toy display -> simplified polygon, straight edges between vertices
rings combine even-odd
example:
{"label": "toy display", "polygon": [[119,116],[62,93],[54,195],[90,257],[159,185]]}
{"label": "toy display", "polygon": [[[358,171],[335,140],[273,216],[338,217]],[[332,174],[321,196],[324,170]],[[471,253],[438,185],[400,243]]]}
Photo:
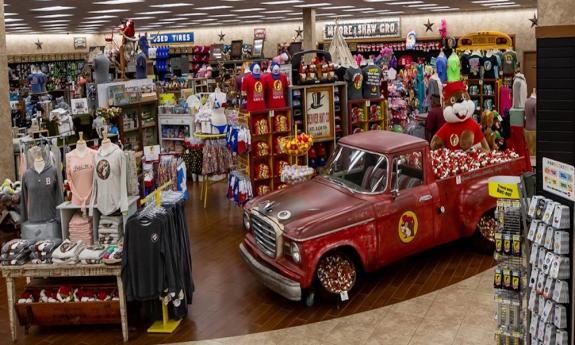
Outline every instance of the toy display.
{"label": "toy display", "polygon": [[280,147],[282,152],[287,153],[292,156],[300,156],[306,154],[309,150],[313,144],[313,138],[305,133],[303,133],[296,136],[290,137],[284,137],[279,139]]}
{"label": "toy display", "polygon": [[481,147],[486,150],[489,150],[489,146],[486,141],[480,126],[472,117],[475,110],[475,105],[468,94],[466,85],[462,82],[454,82],[448,84],[444,89],[444,97],[445,101],[444,112],[444,117],[447,123],[433,136],[431,143],[431,149],[446,148],[453,150],[461,149],[467,150],[473,147]]}

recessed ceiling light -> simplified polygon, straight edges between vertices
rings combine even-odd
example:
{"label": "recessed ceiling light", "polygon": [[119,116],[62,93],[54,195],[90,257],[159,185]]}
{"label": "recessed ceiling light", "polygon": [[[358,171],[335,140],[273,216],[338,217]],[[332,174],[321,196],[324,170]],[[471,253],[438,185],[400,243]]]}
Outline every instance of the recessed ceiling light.
{"label": "recessed ceiling light", "polygon": [[347,12],[356,12],[365,11],[374,10],[374,8],[356,8],[352,9],[345,9],[342,11]]}
{"label": "recessed ceiling light", "polygon": [[271,11],[263,11],[262,13],[266,14],[270,14],[287,13],[293,13],[293,11],[291,10],[273,10]]}
{"label": "recessed ceiling light", "polygon": [[331,16],[332,18],[347,17],[352,17],[355,15],[351,14],[340,14],[342,15],[337,15]]}
{"label": "recessed ceiling light", "polygon": [[26,26],[29,24],[23,23],[8,23],[4,25],[7,27],[13,27],[22,26]]}
{"label": "recessed ceiling light", "polygon": [[237,15],[233,14],[219,14],[217,15],[211,15],[211,17],[218,18],[234,17]]}
{"label": "recessed ceiling light", "polygon": [[386,2],[395,1],[393,0],[364,0],[364,2],[371,3]]}
{"label": "recessed ceiling light", "polygon": [[242,9],[236,9],[230,11],[232,12],[245,12],[262,11],[267,9],[265,8],[246,8]]}
{"label": "recessed ceiling light", "polygon": [[221,22],[227,23],[240,22],[242,21],[239,19],[229,19],[227,20],[222,20]]}
{"label": "recessed ceiling light", "polygon": [[478,4],[483,3],[495,3],[502,2],[506,2],[509,0],[479,0],[477,1],[472,1],[470,2]]}
{"label": "recessed ceiling light", "polygon": [[336,15],[336,13],[319,13],[321,14],[317,14],[315,15],[319,17],[322,16],[329,16]]}
{"label": "recessed ceiling light", "polygon": [[431,9],[432,12],[437,12],[452,11],[456,11],[461,9],[459,8],[450,8],[446,9]]}
{"label": "recessed ceiling light", "polygon": [[344,9],[348,9],[353,8],[356,6],[346,5],[344,6],[330,6],[329,9],[331,10]]}
{"label": "recessed ceiling light", "polygon": [[299,5],[295,5],[292,7],[303,8],[313,8],[329,6],[333,5],[330,3],[316,3],[314,4],[309,4]]}
{"label": "recessed ceiling light", "polygon": [[156,19],[156,17],[152,16],[144,16],[140,17],[131,17],[131,19],[136,20],[149,20]]}
{"label": "recessed ceiling light", "polygon": [[138,3],[145,2],[145,0],[104,0],[106,1],[102,1],[94,2],[94,4],[103,5],[110,5],[123,4]]}
{"label": "recessed ceiling light", "polygon": [[23,19],[17,18],[5,18],[4,22],[5,21],[7,23],[21,21],[23,21]]}
{"label": "recessed ceiling light", "polygon": [[248,15],[244,16],[240,16],[237,18],[244,19],[259,18],[261,18],[261,16],[259,15]]}
{"label": "recessed ceiling light", "polygon": [[413,5],[409,5],[406,7],[413,8],[418,8],[431,7],[435,7],[438,5],[436,4],[415,4]]}
{"label": "recessed ceiling light", "polygon": [[522,5],[518,4],[514,4],[502,5],[497,4],[497,5],[490,6],[490,8],[506,8],[519,7]]}
{"label": "recessed ceiling light", "polygon": [[117,16],[113,15],[103,15],[99,16],[85,17],[84,20],[91,20],[106,19],[117,18]]}
{"label": "recessed ceiling light", "polygon": [[7,12],[9,13],[4,13],[4,16],[15,16],[19,14],[17,13],[11,13]]}
{"label": "recessed ceiling light", "polygon": [[163,14],[167,14],[172,13],[171,11],[167,11],[163,10],[164,11],[157,11],[139,12],[134,14],[139,15],[150,15]]}
{"label": "recessed ceiling light", "polygon": [[183,3],[179,2],[181,3],[170,3],[164,4],[150,5],[150,7],[164,8],[179,7],[193,6],[195,4],[191,3]]}
{"label": "recessed ceiling light", "polygon": [[398,2],[390,2],[386,4],[393,5],[405,5],[416,4],[420,4],[424,2],[422,1],[402,1]]}
{"label": "recessed ceiling light", "polygon": [[508,2],[503,2],[492,4],[494,3],[486,4],[482,4],[482,6],[493,6],[506,5],[510,5],[517,4],[513,1],[506,1]]}
{"label": "recessed ceiling light", "polygon": [[124,12],[128,12],[131,10],[127,9],[107,9],[103,10],[100,10],[88,11],[88,13],[99,14],[111,13]]}
{"label": "recessed ceiling light", "polygon": [[38,23],[66,23],[72,21],[68,19],[61,19],[59,20],[53,20],[41,21]]}
{"label": "recessed ceiling light", "polygon": [[263,2],[260,4],[267,5],[277,5],[290,4],[301,3],[304,1],[298,0],[280,0],[276,1],[271,1]]}
{"label": "recessed ceiling light", "polygon": [[243,21],[243,23],[260,23],[263,21],[261,20],[246,20],[248,21]]}
{"label": "recessed ceiling light", "polygon": [[58,11],[74,9],[77,7],[67,6],[49,6],[51,7],[46,7],[40,8],[30,9],[30,11],[35,12],[47,12]]}
{"label": "recessed ceiling light", "polygon": [[199,7],[196,9],[201,10],[210,10],[225,9],[234,8],[231,6],[225,5],[221,5],[219,6],[215,6]]}
{"label": "recessed ceiling light", "polygon": [[301,13],[294,12],[292,13],[286,13],[286,15],[291,16],[301,16]]}
{"label": "recessed ceiling light", "polygon": [[[176,16],[186,17],[195,16],[206,16],[209,14],[207,13],[196,12],[192,12],[190,13],[176,14]],[[212,16],[215,17],[217,16]],[[233,16],[232,14],[231,16]]]}
{"label": "recessed ceiling light", "polygon": [[281,16],[278,16],[274,17],[266,17],[263,19],[270,20],[279,20],[284,19],[286,18]]}
{"label": "recessed ceiling light", "polygon": [[89,21],[83,21],[84,24],[92,24],[105,23],[109,23],[109,20],[91,20]]}
{"label": "recessed ceiling light", "polygon": [[200,19],[194,20],[197,22],[208,22],[215,21],[218,19],[209,18],[205,18],[207,19]]}
{"label": "recessed ceiling light", "polygon": [[181,21],[185,21],[189,19],[185,18],[164,18],[166,19],[161,19],[158,21],[163,22],[170,22]]}

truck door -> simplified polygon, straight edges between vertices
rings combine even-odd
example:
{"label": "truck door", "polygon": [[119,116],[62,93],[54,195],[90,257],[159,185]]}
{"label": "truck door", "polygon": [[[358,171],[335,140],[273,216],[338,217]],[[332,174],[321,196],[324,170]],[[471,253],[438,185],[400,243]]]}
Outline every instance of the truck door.
{"label": "truck door", "polygon": [[380,219],[384,224],[381,240],[381,247],[383,251],[383,256],[392,261],[411,254],[424,250],[433,246],[435,237],[434,232],[434,203],[432,192],[426,182],[423,166],[423,151],[412,151],[395,157],[392,165],[391,190],[394,195],[393,201],[387,205],[388,209],[385,216]]}

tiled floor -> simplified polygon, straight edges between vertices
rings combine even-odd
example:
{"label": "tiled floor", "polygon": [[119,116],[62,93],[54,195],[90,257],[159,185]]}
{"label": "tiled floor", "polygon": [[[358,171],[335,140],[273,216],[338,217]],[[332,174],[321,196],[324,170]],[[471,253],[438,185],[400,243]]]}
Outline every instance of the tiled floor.
{"label": "tiled floor", "polygon": [[250,344],[273,345],[354,344],[377,345],[485,345],[492,344],[495,327],[494,315],[495,307],[492,288],[493,270],[491,269],[458,283],[432,293],[381,308],[341,318],[274,331],[227,338],[204,341],[181,343],[177,345],[246,345]]}

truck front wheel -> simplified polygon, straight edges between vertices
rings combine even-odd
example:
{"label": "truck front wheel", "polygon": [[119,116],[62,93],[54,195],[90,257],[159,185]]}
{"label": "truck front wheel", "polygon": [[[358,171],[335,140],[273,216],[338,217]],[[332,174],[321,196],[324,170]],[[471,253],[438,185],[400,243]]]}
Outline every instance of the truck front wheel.
{"label": "truck front wheel", "polygon": [[343,295],[352,290],[356,283],[358,276],[357,266],[353,258],[341,251],[337,251],[326,254],[320,261],[316,271],[317,282],[318,281],[323,290],[333,295]]}

